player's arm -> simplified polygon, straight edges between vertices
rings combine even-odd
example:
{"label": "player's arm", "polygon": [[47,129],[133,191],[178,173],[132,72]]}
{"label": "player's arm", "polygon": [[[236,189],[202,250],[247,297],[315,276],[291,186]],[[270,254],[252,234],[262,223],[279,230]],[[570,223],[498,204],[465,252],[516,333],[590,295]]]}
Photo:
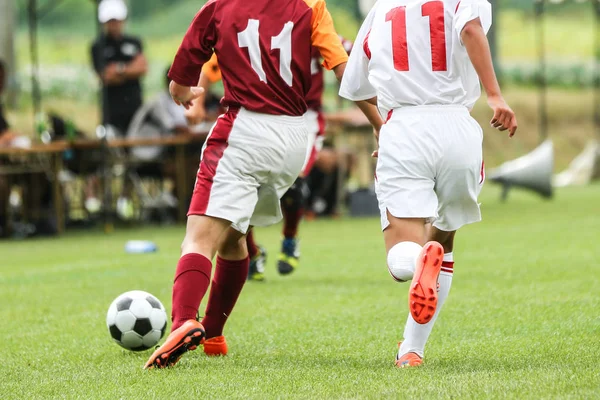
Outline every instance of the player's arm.
{"label": "player's arm", "polygon": [[378,139],[378,134],[384,122],[380,114],[376,104],[377,98],[373,98],[367,100],[355,101],[355,103],[367,118],[375,130],[377,139]]}
{"label": "player's arm", "polygon": [[509,136],[513,137],[517,129],[517,120],[515,114],[505,101],[502,95],[493,66],[492,58],[489,43],[486,36],[486,32],[482,18],[490,19],[484,23],[488,28],[491,23],[491,15],[487,10],[487,1],[474,0],[460,5],[457,13],[458,17],[458,25],[460,29],[460,38],[481,81],[488,98],[488,103],[494,112],[494,115],[491,121],[491,125],[501,131],[509,130]]}
{"label": "player's arm", "polygon": [[192,101],[202,95],[204,89],[196,87],[198,83],[203,65],[211,58],[216,40],[217,36],[215,26],[215,16],[217,5],[217,0],[209,0],[198,13],[192,22],[175,57],[173,64],[169,72],[169,77],[171,80],[170,89],[170,93],[173,99],[178,105],[182,105],[188,110],[192,105]]}
{"label": "player's arm", "polygon": [[201,123],[206,120],[206,110],[205,106],[206,98],[206,94],[210,88],[212,84],[204,72],[202,72],[200,76],[199,81],[197,87],[202,89],[202,93],[197,96],[194,100],[192,106],[184,112],[189,125],[196,125]]}
{"label": "player's arm", "polygon": [[345,74],[340,87],[340,96],[347,99],[355,102],[368,119],[373,126],[376,139],[378,140],[379,131],[384,123],[377,107],[377,91],[370,83],[368,77],[368,68],[371,54],[368,43],[369,34],[372,25],[374,14],[374,8],[364,22],[359,32],[349,59]]}
{"label": "player's arm", "polygon": [[212,85],[222,79],[221,73],[216,55],[214,53],[210,60],[203,66],[198,85],[199,88],[203,89],[203,93],[201,94],[195,99],[191,108],[187,110],[185,114],[189,124],[192,125],[200,124],[206,120],[206,107],[205,109],[206,96]]}
{"label": "player's arm", "polygon": [[[367,118],[373,127],[373,132],[378,148],[379,146],[379,136],[382,125],[383,126],[384,122],[379,112],[377,105],[377,98],[373,96],[373,98],[365,100],[360,101],[356,101],[355,103]],[[378,150],[377,148],[371,156],[378,157]]]}
{"label": "player's arm", "polygon": [[323,59],[323,65],[326,69],[334,71],[337,79],[341,82],[346,66],[348,59],[348,55],[334,26],[332,18],[327,8],[324,0],[304,0],[312,8],[312,17],[311,21],[312,27],[312,45],[318,49]]}

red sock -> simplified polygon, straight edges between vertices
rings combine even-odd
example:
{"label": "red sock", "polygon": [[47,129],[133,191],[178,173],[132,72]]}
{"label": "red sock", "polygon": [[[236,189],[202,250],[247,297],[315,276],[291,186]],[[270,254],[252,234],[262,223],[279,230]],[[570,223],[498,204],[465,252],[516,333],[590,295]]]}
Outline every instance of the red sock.
{"label": "red sock", "polygon": [[454,262],[452,261],[443,261],[441,269],[442,272],[445,272],[451,274],[453,273]]}
{"label": "red sock", "polygon": [[254,258],[259,252],[259,250],[254,240],[253,229],[250,229],[247,234],[246,240],[247,244],[248,251],[250,259]]}
{"label": "red sock", "polygon": [[300,222],[304,214],[304,208],[290,208],[284,207],[282,208],[284,220],[283,230],[283,234],[285,238],[294,238],[297,236],[298,228]]}
{"label": "red sock", "polygon": [[218,256],[214,276],[205,315],[202,322],[206,332],[207,338],[221,336],[226,322],[233,309],[245,283],[248,275],[249,265],[249,258],[236,261],[224,260]]}
{"label": "red sock", "polygon": [[211,261],[204,256],[196,253],[191,253],[181,257],[178,263],[174,282],[172,298],[172,324],[171,331],[175,330],[185,323],[187,320],[196,318],[201,301],[209,287],[212,265]]}

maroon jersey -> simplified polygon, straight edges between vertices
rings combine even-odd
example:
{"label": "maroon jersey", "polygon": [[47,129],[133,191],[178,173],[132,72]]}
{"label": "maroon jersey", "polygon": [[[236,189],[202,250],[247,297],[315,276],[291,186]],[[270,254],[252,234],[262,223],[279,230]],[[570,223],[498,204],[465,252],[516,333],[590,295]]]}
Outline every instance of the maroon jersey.
{"label": "maroon jersey", "polygon": [[312,84],[311,63],[311,54],[313,46],[317,48],[324,59],[324,67],[331,69],[347,61],[347,55],[338,38],[324,0],[278,0],[276,6],[272,0],[210,0],[198,13],[187,32],[175,58],[169,77],[179,85],[196,87],[203,64],[209,60],[214,52],[217,56],[222,74],[225,92],[223,102],[226,107],[243,107],[251,111],[269,114],[297,116],[303,115],[307,109],[306,96]]}
{"label": "maroon jersey", "polygon": [[311,68],[312,78],[312,84],[306,96],[307,107],[312,110],[319,111],[322,109],[322,100],[324,89],[324,70],[320,62],[321,58],[320,52],[315,47],[312,52]]}
{"label": "maroon jersey", "polygon": [[[316,111],[322,111],[322,103],[324,88],[324,69],[321,63],[321,56],[319,51],[317,48],[313,48],[312,53],[311,74],[312,72],[312,85],[306,97],[306,101],[309,109]],[[341,43],[347,53],[350,53],[352,46],[352,42],[347,40],[340,36]]]}

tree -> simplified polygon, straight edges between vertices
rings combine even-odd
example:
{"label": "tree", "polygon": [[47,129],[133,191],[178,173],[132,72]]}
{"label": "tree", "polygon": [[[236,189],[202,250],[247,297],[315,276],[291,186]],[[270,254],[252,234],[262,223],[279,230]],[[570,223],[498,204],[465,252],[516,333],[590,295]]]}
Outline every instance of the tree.
{"label": "tree", "polygon": [[15,73],[16,69],[15,63],[14,40],[14,35],[16,23],[15,19],[14,0],[0,0],[0,57],[7,67],[7,77],[8,104],[14,104],[16,97]]}

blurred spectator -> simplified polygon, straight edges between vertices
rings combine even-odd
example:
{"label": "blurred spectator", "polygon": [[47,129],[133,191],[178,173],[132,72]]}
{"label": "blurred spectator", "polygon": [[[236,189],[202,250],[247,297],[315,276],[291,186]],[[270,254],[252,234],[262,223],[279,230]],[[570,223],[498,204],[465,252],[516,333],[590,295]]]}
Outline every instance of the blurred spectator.
{"label": "blurred spectator", "polygon": [[10,146],[12,142],[17,136],[11,129],[4,115],[3,105],[2,100],[2,96],[4,89],[4,85],[6,72],[6,68],[4,62],[0,59],[0,147],[5,147]]}
{"label": "blurred spectator", "polygon": [[[157,138],[174,135],[179,133],[184,134],[189,134],[193,132],[188,125],[185,114],[185,109],[177,105],[172,99],[169,92],[170,79],[165,75],[166,79],[165,84],[165,88],[156,98],[139,109],[133,119],[127,132],[127,138]],[[166,149],[162,146],[146,146],[142,147],[136,147],[131,150],[131,154],[135,159],[147,162],[152,162],[161,163]]]}
{"label": "blurred spectator", "polygon": [[104,87],[103,124],[108,125],[116,129],[115,136],[122,136],[126,133],[135,113],[142,106],[142,89],[140,79],[147,73],[147,61],[143,53],[143,48],[141,39],[124,34],[125,21],[127,17],[127,8],[123,0],[102,0],[98,10],[99,20],[103,25],[103,34],[92,44],[92,53],[93,65]]}
{"label": "blurred spectator", "polygon": [[[314,166],[306,179],[309,190],[309,195],[306,201],[306,218],[311,219],[318,217],[334,217],[338,215],[339,210],[337,209],[339,196],[346,196],[346,193],[338,193],[341,179],[347,182],[354,160],[353,154],[349,152],[341,150],[336,150],[331,144],[326,142],[323,149],[320,151]],[[345,171],[340,167],[343,160],[346,166]]]}
{"label": "blurred spectator", "polygon": [[[136,139],[142,138],[149,139],[167,137],[180,134],[187,135],[194,134],[197,130],[195,124],[189,124],[183,107],[179,106],[173,101],[169,92],[170,80],[168,76],[169,67],[165,72],[165,83],[164,90],[151,101],[140,108],[135,115],[127,132],[127,138]],[[140,177],[163,178],[168,178],[176,184],[176,172],[172,148],[165,146],[140,146],[132,148],[130,153],[134,161],[142,161],[134,170]],[[163,191],[157,200],[160,207],[167,208],[174,208],[178,203],[172,191]],[[130,200],[122,197],[117,204],[117,213],[127,216],[127,208],[132,208]],[[190,170],[196,170],[198,162],[196,157],[189,158],[191,165]],[[177,187],[173,186],[171,190],[176,191]]]}
{"label": "blurred spectator", "polygon": [[[22,188],[20,196],[18,196],[23,208],[27,208],[30,213],[41,215],[44,207],[49,207],[51,203],[50,186],[45,174],[31,174],[26,179],[26,175],[13,175],[13,178],[20,178]],[[26,147],[30,146],[31,142],[29,138],[18,135],[11,129],[4,115],[1,98],[4,88],[6,69],[4,62],[0,59],[0,147]],[[8,237],[9,208],[11,189],[11,185],[5,176],[0,175],[0,237]],[[48,220],[39,216],[31,221],[34,225],[24,223],[16,224],[13,218],[12,230],[16,231],[18,226],[26,228],[27,232],[24,236],[36,233],[49,233],[53,232],[55,227],[52,227]],[[5,165],[5,161],[0,159],[0,166]]]}
{"label": "blurred spectator", "polygon": [[[2,60],[0,60],[0,147],[4,147],[13,140],[14,134],[10,130],[9,124],[6,120],[3,112],[2,97],[1,98],[4,87],[5,75],[6,68]],[[0,237],[3,237],[7,231],[6,226],[7,222],[8,202],[10,191],[8,183],[4,177],[0,176]]]}

